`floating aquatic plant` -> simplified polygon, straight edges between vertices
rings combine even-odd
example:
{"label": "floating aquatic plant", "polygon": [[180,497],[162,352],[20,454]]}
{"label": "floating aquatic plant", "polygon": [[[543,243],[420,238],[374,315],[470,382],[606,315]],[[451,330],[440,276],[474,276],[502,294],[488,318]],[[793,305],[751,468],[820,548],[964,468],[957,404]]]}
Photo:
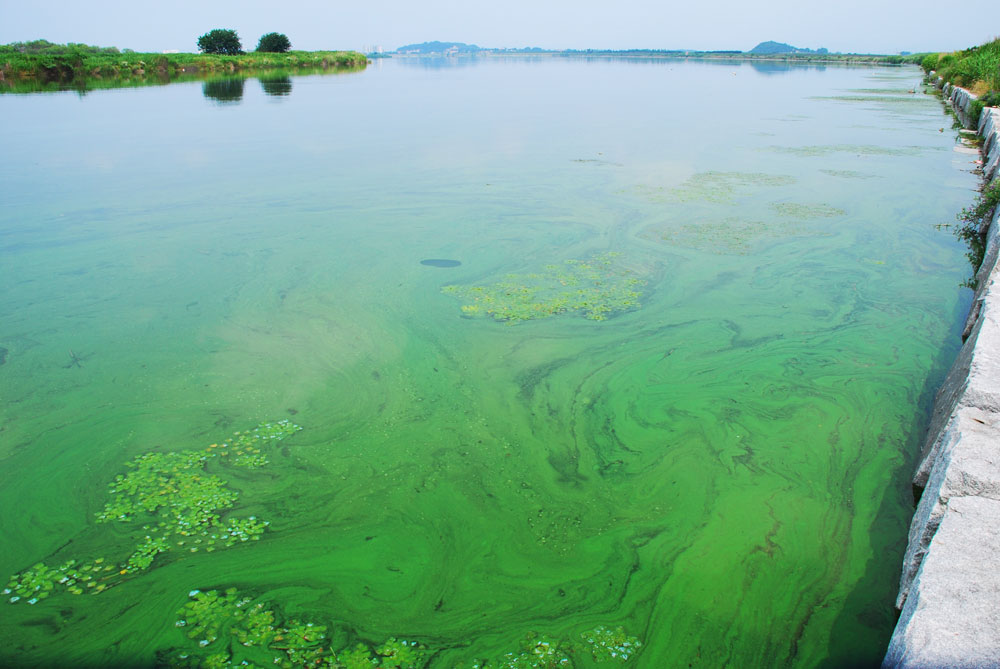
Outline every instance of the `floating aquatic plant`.
{"label": "floating aquatic plant", "polygon": [[621,626],[612,629],[602,626],[598,626],[590,630],[584,632],[579,636],[589,647],[595,661],[600,662],[610,662],[625,663],[640,649],[641,643],[637,637],[628,635]]}
{"label": "floating aquatic plant", "polygon": [[132,471],[123,476],[119,474],[109,486],[112,498],[97,515],[98,522],[129,522],[138,515],[147,514],[159,517],[177,533],[186,534],[214,521],[216,510],[232,507],[237,496],[236,492],[225,487],[227,483],[218,477],[205,474],[203,465],[211,455],[201,451],[183,451],[172,453],[149,453],[136,457],[128,466]]}
{"label": "floating aquatic plant", "polygon": [[376,648],[375,652],[379,657],[379,667],[394,668],[402,669],[423,666],[425,651],[416,641],[398,640],[393,636],[384,643]]}
{"label": "floating aquatic plant", "polygon": [[545,266],[542,272],[522,275],[510,274],[500,281],[489,285],[471,286],[450,285],[443,287],[443,292],[469,301],[461,307],[464,314],[473,316],[482,315],[510,324],[568,313],[578,312],[590,320],[603,320],[616,313],[639,307],[640,288],[644,283],[629,271],[615,265],[616,253],[607,253],[584,260],[567,260],[562,264]]}
{"label": "floating aquatic plant", "polygon": [[110,499],[97,515],[97,523],[143,523],[133,552],[118,565],[106,564],[103,557],[79,566],[76,560],[70,560],[57,567],[49,567],[42,563],[12,577],[5,591],[11,603],[25,601],[32,604],[51,595],[59,585],[73,594],[98,593],[118,583],[127,575],[148,569],[159,554],[182,547],[189,552],[209,551],[261,538],[269,523],[254,516],[222,520],[221,512],[234,506],[239,496],[223,479],[206,471],[209,460],[218,459],[231,465],[254,469],[268,463],[263,447],[292,435],[302,428],[287,420],[259,424],[255,429],[234,433],[231,440],[202,449],[165,453],[148,453],[138,456],[126,465],[127,472],[117,476],[108,486]]}
{"label": "floating aquatic plant", "polygon": [[[187,603],[179,610],[176,624],[197,647],[188,649],[176,656],[186,665],[202,667],[213,666],[232,666],[267,658],[268,663],[282,667],[322,666],[343,669],[419,669],[429,663],[431,652],[417,640],[392,637],[375,647],[360,642],[336,652],[329,644],[327,626],[312,622],[292,619],[283,621],[277,610],[229,588],[225,590],[191,590]],[[522,639],[517,651],[508,652],[496,660],[473,661],[471,669],[569,669],[573,667],[572,657],[591,656],[597,664],[625,664],[635,657],[642,645],[638,638],[630,635],[621,627],[610,628],[601,624],[578,635],[578,639],[564,639],[530,632]]]}
{"label": "floating aquatic plant", "polygon": [[169,544],[166,536],[153,538],[147,535],[144,541],[128,559],[127,564],[129,571],[139,571],[147,569],[158,554],[169,550]]}
{"label": "floating aquatic plant", "polygon": [[566,644],[562,641],[548,636],[529,633],[521,642],[520,652],[508,652],[496,661],[474,662],[471,669],[572,669],[573,663],[569,656],[569,650],[565,648]]}
{"label": "floating aquatic plant", "polygon": [[244,519],[230,519],[227,527],[222,532],[220,536],[223,543],[227,546],[231,546],[241,542],[245,542],[249,540],[258,540],[270,523],[267,521],[258,520],[254,515]]}
{"label": "floating aquatic plant", "polygon": [[109,573],[115,571],[115,567],[105,564],[104,558],[99,558],[89,563],[81,564],[71,559],[56,567],[50,567],[40,562],[21,573],[12,575],[2,594],[7,596],[10,603],[23,601],[29,604],[34,604],[52,594],[61,586],[73,594],[83,594],[88,591],[93,594],[101,592],[107,587],[106,581]]}
{"label": "floating aquatic plant", "polygon": [[378,660],[372,657],[371,651],[364,643],[360,643],[351,648],[345,649],[335,655],[335,662],[334,666],[341,667],[345,669],[371,669],[378,666]]}
{"label": "floating aquatic plant", "polygon": [[373,650],[362,643],[335,654],[329,645],[326,625],[292,619],[282,622],[276,611],[239,594],[236,589],[231,588],[221,592],[193,590],[189,594],[189,600],[178,613],[177,627],[184,629],[188,638],[197,644],[197,648],[183,652],[178,658],[194,666],[230,666],[239,662],[244,655],[254,658],[268,657],[272,664],[282,667],[331,666],[358,669],[417,669],[426,663],[424,647],[416,642],[391,638]]}

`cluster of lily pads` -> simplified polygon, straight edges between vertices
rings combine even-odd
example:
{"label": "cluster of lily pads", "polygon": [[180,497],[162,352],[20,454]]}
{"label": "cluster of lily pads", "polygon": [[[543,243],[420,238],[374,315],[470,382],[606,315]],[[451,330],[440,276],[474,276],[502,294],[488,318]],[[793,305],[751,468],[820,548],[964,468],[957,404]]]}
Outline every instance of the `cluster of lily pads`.
{"label": "cluster of lily pads", "polygon": [[453,295],[467,301],[460,309],[469,316],[483,315],[510,324],[568,313],[578,312],[590,320],[604,320],[614,314],[639,307],[640,289],[644,282],[636,277],[628,270],[615,265],[616,253],[606,253],[583,260],[566,260],[562,265],[546,265],[541,272],[528,274],[510,274],[494,284],[466,286],[448,285],[442,289],[445,294]]}
{"label": "cluster of lily pads", "polygon": [[570,669],[574,666],[570,656],[571,652],[561,640],[529,633],[521,643],[521,648],[519,652],[508,652],[496,661],[474,662],[471,669]]}
{"label": "cluster of lily pads", "polygon": [[572,657],[589,656],[597,665],[604,666],[628,663],[643,645],[637,637],[628,635],[621,626],[611,629],[602,625],[583,632],[579,636],[580,642],[576,643],[530,633],[522,640],[520,652],[509,652],[496,661],[473,662],[472,669],[572,669],[573,665]]}
{"label": "cluster of lily pads", "polygon": [[80,564],[75,560],[69,560],[56,567],[49,567],[40,562],[21,573],[13,575],[6,587],[2,590],[2,594],[9,597],[9,603],[15,603],[22,600],[30,604],[34,604],[52,594],[58,586],[64,587],[73,594],[82,594],[87,591],[99,593],[108,587],[104,581],[108,574],[115,571],[115,566],[105,564],[104,558],[99,558],[90,563]]}
{"label": "cluster of lily pads", "polygon": [[194,590],[189,593],[190,599],[180,611],[176,626],[184,629],[189,639],[197,643],[198,649],[181,652],[177,658],[185,665],[203,667],[221,667],[265,662],[282,667],[318,666],[357,669],[415,669],[425,665],[425,648],[416,642],[391,638],[373,649],[362,643],[335,653],[329,642],[326,627],[312,622],[290,619],[279,623],[277,613],[261,602],[254,603],[251,598],[241,596],[234,587],[223,592]]}
{"label": "cluster of lily pads", "polygon": [[623,627],[619,626],[612,629],[602,626],[598,626],[590,630],[581,633],[580,637],[589,647],[595,662],[616,662],[623,663],[628,661],[639,649],[642,645],[638,638],[627,634]]}
{"label": "cluster of lily pads", "polygon": [[97,523],[130,523],[139,519],[147,522],[133,552],[116,567],[104,563],[104,557],[79,567],[76,560],[70,560],[55,568],[39,563],[20,574],[13,575],[4,592],[12,603],[23,601],[33,604],[49,595],[60,585],[73,594],[97,593],[116,584],[129,574],[148,569],[159,554],[181,546],[192,552],[213,550],[260,538],[270,523],[253,516],[244,519],[230,518],[224,523],[219,512],[233,507],[239,495],[220,477],[206,473],[207,461],[218,458],[237,466],[257,469],[268,462],[262,447],[290,436],[302,428],[286,420],[259,424],[255,429],[235,433],[231,440],[202,449],[165,453],[148,453],[135,457],[127,466],[127,473],[117,476],[109,485],[110,500],[97,515]]}
{"label": "cluster of lily pads", "polygon": [[[179,611],[176,624],[196,646],[180,652],[172,664],[195,667],[225,667],[265,663],[283,667],[325,667],[343,669],[419,669],[429,662],[431,653],[424,645],[414,640],[391,638],[375,647],[362,643],[337,651],[332,647],[326,626],[294,619],[283,620],[276,610],[239,593],[234,587],[223,591],[190,591],[188,602]],[[578,642],[532,633],[526,635],[517,651],[509,652],[495,660],[473,661],[470,669],[573,669],[573,657],[587,657],[600,667],[628,663],[642,646],[639,639],[626,633],[622,627],[597,626],[580,634]]]}

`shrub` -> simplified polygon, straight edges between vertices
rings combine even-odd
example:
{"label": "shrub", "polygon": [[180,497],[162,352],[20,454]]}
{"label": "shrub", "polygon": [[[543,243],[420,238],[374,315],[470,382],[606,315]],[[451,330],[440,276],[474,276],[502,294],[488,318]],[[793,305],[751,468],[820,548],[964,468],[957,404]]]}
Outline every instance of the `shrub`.
{"label": "shrub", "polygon": [[[1000,204],[1000,179],[997,179],[983,189],[974,207],[964,209],[956,217],[963,223],[956,231],[958,237],[967,243],[970,251],[966,254],[975,271],[978,272],[985,255],[985,243],[988,226],[995,208]],[[975,288],[975,278],[970,282],[969,287]]]}
{"label": "shrub", "polygon": [[241,44],[236,30],[230,29],[214,29],[209,32],[199,37],[196,44],[201,52],[208,54],[237,55],[243,53]]}
{"label": "shrub", "polygon": [[968,114],[972,128],[978,127],[980,119],[984,106],[983,102],[980,100],[974,100],[969,104]]}
{"label": "shrub", "polygon": [[258,52],[284,53],[290,50],[291,46],[290,39],[285,35],[280,33],[270,32],[260,37],[256,50]]}

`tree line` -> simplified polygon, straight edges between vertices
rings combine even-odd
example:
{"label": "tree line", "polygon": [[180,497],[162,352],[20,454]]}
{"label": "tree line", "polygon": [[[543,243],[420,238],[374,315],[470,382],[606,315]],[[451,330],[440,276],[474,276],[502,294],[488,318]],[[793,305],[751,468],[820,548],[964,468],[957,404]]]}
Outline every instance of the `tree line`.
{"label": "tree line", "polygon": [[[214,29],[198,38],[197,45],[200,51],[207,54],[238,55],[244,53],[240,39],[235,29]],[[291,46],[290,39],[285,35],[274,31],[261,36],[255,52],[284,53],[290,50]]]}

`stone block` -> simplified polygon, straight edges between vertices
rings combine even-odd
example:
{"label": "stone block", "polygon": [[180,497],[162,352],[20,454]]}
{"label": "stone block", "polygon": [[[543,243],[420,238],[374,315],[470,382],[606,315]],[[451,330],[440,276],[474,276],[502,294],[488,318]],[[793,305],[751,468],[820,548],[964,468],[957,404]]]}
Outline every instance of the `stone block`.
{"label": "stone block", "polygon": [[981,497],[954,497],[949,500],[928,552],[922,563],[904,607],[882,667],[895,669],[1000,668],[1000,501]]}

